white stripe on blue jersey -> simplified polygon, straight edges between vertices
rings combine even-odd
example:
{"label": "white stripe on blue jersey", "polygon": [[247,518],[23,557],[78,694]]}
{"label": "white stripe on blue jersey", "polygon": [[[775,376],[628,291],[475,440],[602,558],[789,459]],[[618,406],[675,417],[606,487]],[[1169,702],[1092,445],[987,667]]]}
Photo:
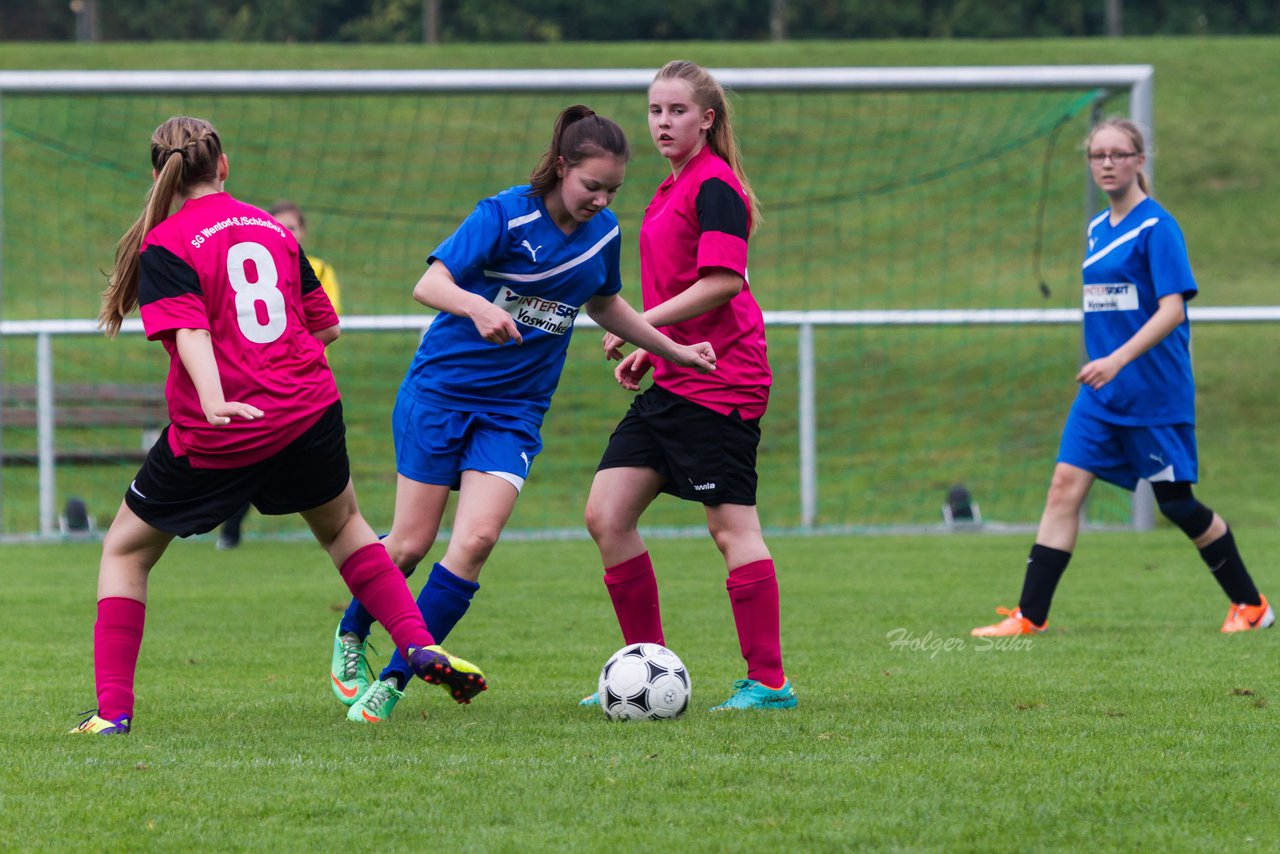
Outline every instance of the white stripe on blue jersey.
{"label": "white stripe on blue jersey", "polygon": [[1087,257],[1082,264],[1082,268],[1086,268],[1105,256],[1121,245],[1133,240],[1144,230],[1153,226],[1160,221],[1158,217],[1153,217],[1145,220],[1137,227],[1119,236],[1102,249]]}
{"label": "white stripe on blue jersey", "polygon": [[536,273],[530,274],[516,274],[487,269],[483,271],[486,276],[510,281],[525,282],[539,281],[557,276],[593,258],[612,240],[620,235],[620,228],[616,226],[591,247],[578,256],[554,268]]}
{"label": "white stripe on blue jersey", "polygon": [[507,221],[507,230],[510,230],[521,225],[538,220],[542,215],[540,211],[534,211],[531,213],[513,218]]}

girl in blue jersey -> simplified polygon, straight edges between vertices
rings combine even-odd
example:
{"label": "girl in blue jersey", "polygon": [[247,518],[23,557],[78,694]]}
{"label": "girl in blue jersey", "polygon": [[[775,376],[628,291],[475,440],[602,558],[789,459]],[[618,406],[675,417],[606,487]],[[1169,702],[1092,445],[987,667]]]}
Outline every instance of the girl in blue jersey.
{"label": "girl in blue jersey", "polygon": [[1076,376],[1081,386],[1066,422],[1044,512],[1028,562],[1018,609],[997,609],[1006,619],[971,631],[974,636],[1011,636],[1044,632],[1054,591],[1071,557],[1078,532],[1080,509],[1096,477],[1132,490],[1141,479],[1151,483],[1160,511],[1192,540],[1232,604],[1221,632],[1239,632],[1273,625],[1274,612],[1252,582],[1225,521],[1193,496],[1198,464],[1194,425],[1194,384],[1190,361],[1190,328],[1184,304],[1198,293],[1179,224],[1146,192],[1144,140],[1137,126],[1124,119],[1110,119],[1095,126],[1087,141],[1088,160],[1095,183],[1109,196],[1110,205],[1089,223],[1087,254],[1082,266],[1085,344],[1089,359]]}
{"label": "girl in blue jersey", "polygon": [[[412,292],[417,301],[439,312],[424,336],[397,397],[393,419],[398,478],[393,527],[384,542],[395,563],[408,575],[433,546],[451,489],[459,492],[452,531],[445,555],[433,568],[417,602],[438,644],[469,608],[481,569],[497,541],[542,444],[539,429],[561,374],[574,322],[581,308],[605,330],[678,363],[706,373],[715,367],[710,344],[678,345],[648,324],[620,296],[620,232],[616,217],[608,208],[623,180],[630,149],[620,127],[583,106],[572,106],[558,116],[550,145],[528,183],[482,200],[459,228],[429,255],[428,268]],[[363,647],[373,620],[355,599],[335,632],[330,685],[354,722],[385,721],[408,682],[407,664],[396,654],[377,680],[370,680]]]}

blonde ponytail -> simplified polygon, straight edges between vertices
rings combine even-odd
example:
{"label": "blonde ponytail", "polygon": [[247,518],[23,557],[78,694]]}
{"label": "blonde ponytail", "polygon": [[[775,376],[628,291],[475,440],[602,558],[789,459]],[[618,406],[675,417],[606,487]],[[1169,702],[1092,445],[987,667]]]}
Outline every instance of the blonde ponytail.
{"label": "blonde ponytail", "polygon": [[153,228],[170,215],[175,198],[189,188],[216,179],[218,162],[222,154],[220,140],[212,124],[200,119],[180,116],[171,118],[157,128],[151,139],[151,161],[156,177],[145,198],[143,212],[117,242],[114,266],[102,295],[102,307],[98,319],[99,325],[110,338],[116,336],[124,319],[138,304],[139,254],[143,240]]}
{"label": "blonde ponytail", "polygon": [[673,60],[664,65],[656,74],[654,80],[679,79],[686,81],[690,85],[694,102],[703,110],[710,109],[714,112],[713,123],[707,133],[707,145],[712,151],[729,165],[740,183],[748,201],[752,234],[762,221],[760,203],[747,178],[733,129],[730,106],[724,89],[708,71],[692,61],[682,60]]}

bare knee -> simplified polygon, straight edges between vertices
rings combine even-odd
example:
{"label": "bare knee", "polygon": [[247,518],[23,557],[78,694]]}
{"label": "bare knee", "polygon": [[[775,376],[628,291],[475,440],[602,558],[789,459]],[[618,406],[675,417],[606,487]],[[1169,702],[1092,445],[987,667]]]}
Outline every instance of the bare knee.
{"label": "bare knee", "polygon": [[715,545],[722,554],[727,554],[734,544],[736,535],[734,531],[726,527],[712,523],[708,523],[708,530]]}
{"label": "bare knee", "polygon": [[763,559],[767,559],[771,556],[763,538],[763,534],[757,519],[740,515],[725,517],[709,514],[708,519],[708,530],[714,543],[725,559],[727,566],[733,567]]}
{"label": "bare knee", "polygon": [[584,513],[584,521],[589,534],[596,541],[600,540],[607,530],[607,517],[594,501],[589,500]]}
{"label": "bare knee", "polygon": [[350,512],[334,513],[324,519],[323,524],[312,524],[312,531],[319,544],[328,552],[341,538],[344,532],[358,516],[354,506]]}
{"label": "bare knee", "polygon": [[467,564],[476,565],[483,564],[488,558],[499,539],[500,530],[485,529],[463,532],[454,532],[449,544],[449,551],[457,555]]}
{"label": "bare knee", "polygon": [[619,514],[610,509],[605,501],[594,501],[589,499],[584,515],[584,519],[588,532],[594,541],[598,542],[610,540],[628,531],[630,527]]}
{"label": "bare knee", "polygon": [[393,532],[383,542],[393,562],[403,571],[407,572],[421,563],[425,558],[434,544],[434,536],[402,537]]}
{"label": "bare knee", "polygon": [[343,491],[327,502],[316,507],[302,511],[301,515],[311,529],[318,542],[327,548],[333,545],[352,521],[360,515],[352,483],[349,479]]}
{"label": "bare knee", "polygon": [[1053,474],[1046,499],[1046,508],[1048,512],[1069,514],[1078,512],[1082,504],[1090,482],[1087,477],[1081,477],[1077,471],[1059,466]]}

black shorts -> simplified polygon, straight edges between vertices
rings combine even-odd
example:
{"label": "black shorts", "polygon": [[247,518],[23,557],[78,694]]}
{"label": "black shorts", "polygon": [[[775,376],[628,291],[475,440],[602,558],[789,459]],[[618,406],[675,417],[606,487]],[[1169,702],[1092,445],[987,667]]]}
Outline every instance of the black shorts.
{"label": "black shorts", "polygon": [[730,504],[755,506],[757,485],[756,456],[761,434],[758,419],[744,420],[735,412],[726,416],[656,386],[652,386],[635,398],[628,412],[612,433],[597,470],[621,467],[641,467],[654,469],[665,479],[660,491],[708,505]]}
{"label": "black shorts", "polygon": [[186,456],[175,457],[169,444],[166,426],[125,494],[125,502],[139,518],[156,529],[184,537],[211,531],[250,501],[264,515],[282,515],[308,510],[334,500],[346,487],[351,476],[340,400],[326,409],[311,427],[274,456],[249,466],[227,469],[194,468]]}

